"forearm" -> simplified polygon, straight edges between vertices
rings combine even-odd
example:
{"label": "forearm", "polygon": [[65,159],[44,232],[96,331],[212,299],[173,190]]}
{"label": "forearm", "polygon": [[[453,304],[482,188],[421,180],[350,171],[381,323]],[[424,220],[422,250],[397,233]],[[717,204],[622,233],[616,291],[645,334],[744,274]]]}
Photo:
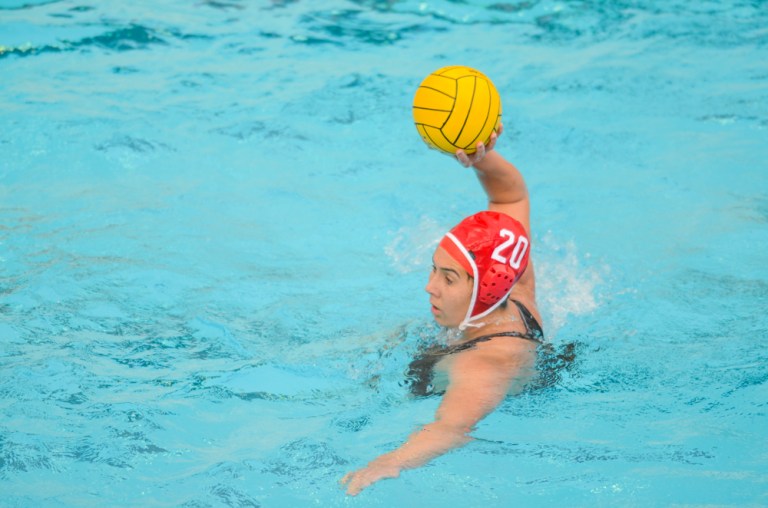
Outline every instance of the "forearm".
{"label": "forearm", "polygon": [[370,485],[384,478],[397,478],[402,470],[420,467],[434,458],[466,444],[473,439],[468,434],[480,420],[496,408],[503,399],[522,366],[530,363],[529,356],[534,349],[524,340],[516,346],[527,357],[521,360],[516,353],[508,350],[511,343],[503,343],[502,348],[505,352],[500,359],[499,353],[466,352],[457,356],[452,365],[449,385],[437,410],[434,421],[413,433],[405,443],[395,450],[380,456],[362,468],[347,474],[341,480],[346,485],[348,494],[355,495]]}
{"label": "forearm", "polygon": [[528,199],[527,189],[523,177],[514,165],[506,160],[497,151],[489,151],[482,160],[474,164],[476,174],[488,197],[490,203],[501,205],[518,203]]}
{"label": "forearm", "polygon": [[407,441],[397,449],[381,456],[373,461],[395,467],[399,470],[416,468],[425,464],[434,458],[448,452],[453,449],[464,445],[472,439],[464,430],[446,425],[438,421],[427,425],[411,435]]}
{"label": "forearm", "polygon": [[384,478],[397,478],[402,470],[415,468],[425,464],[432,459],[466,443],[470,439],[463,430],[449,427],[438,421],[424,427],[410,436],[409,440],[397,449],[381,456],[372,461],[365,467],[359,470],[349,473],[342,478],[341,483],[347,486],[347,493],[354,496],[370,485]]}

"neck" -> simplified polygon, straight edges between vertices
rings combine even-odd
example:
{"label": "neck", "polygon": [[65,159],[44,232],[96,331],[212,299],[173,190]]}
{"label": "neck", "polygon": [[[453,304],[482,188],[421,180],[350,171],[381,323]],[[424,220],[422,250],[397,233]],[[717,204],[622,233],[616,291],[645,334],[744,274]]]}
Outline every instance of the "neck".
{"label": "neck", "polygon": [[468,326],[462,333],[462,340],[469,340],[492,333],[504,331],[509,331],[515,326],[513,323],[519,320],[516,315],[512,310],[508,304],[505,308],[499,308],[483,318],[478,319],[475,326]]}

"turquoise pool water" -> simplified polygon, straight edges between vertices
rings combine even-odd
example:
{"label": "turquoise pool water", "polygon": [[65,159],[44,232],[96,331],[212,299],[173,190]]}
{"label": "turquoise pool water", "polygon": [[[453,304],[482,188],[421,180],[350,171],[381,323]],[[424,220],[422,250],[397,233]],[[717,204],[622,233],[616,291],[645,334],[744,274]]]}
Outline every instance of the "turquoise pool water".
{"label": "turquoise pool water", "polygon": [[[768,262],[768,2],[347,1],[80,1],[0,0],[0,492],[3,506],[288,506],[763,506],[768,504]],[[446,228],[485,205],[471,176],[451,160],[425,149],[410,121],[410,101],[422,77],[443,64],[474,65],[492,78],[502,94],[506,131],[498,148],[524,172],[530,186],[540,306],[553,345],[576,344],[577,360],[552,386],[510,398],[478,427],[472,444],[348,499],[335,483],[343,474],[400,443],[418,425],[430,421],[438,399],[409,399],[403,373],[418,344],[438,337],[423,290],[433,247]]]}

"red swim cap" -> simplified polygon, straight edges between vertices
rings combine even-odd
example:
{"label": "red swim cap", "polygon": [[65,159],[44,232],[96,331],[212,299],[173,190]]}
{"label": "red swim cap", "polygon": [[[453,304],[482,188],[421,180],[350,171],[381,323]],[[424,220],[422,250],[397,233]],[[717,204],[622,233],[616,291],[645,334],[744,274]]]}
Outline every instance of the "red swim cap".
{"label": "red swim cap", "polygon": [[439,244],[473,277],[473,292],[467,314],[459,328],[464,328],[472,321],[488,314],[506,300],[514,284],[524,272],[528,264],[530,239],[521,223],[506,214],[492,211],[483,211],[466,218],[447,233]]}

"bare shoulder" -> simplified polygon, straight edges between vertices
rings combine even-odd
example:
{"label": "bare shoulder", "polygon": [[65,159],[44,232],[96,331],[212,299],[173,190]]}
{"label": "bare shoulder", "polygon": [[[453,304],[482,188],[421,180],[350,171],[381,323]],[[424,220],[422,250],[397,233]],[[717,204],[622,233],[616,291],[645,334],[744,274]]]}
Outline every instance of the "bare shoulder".
{"label": "bare shoulder", "polygon": [[458,353],[449,370],[450,386],[458,388],[464,394],[473,394],[472,397],[487,397],[493,394],[499,399],[507,394],[520,392],[535,375],[535,368],[537,352],[537,345],[532,341],[511,337],[500,337],[477,344],[474,348]]}
{"label": "bare shoulder", "polygon": [[536,290],[533,263],[531,262],[527,270],[513,288],[508,299],[516,301],[523,305],[534,317],[540,326],[544,326],[541,315],[536,302]]}
{"label": "bare shoulder", "polygon": [[500,336],[478,343],[472,348],[457,354],[452,368],[469,373],[474,376],[478,375],[479,371],[487,369],[486,372],[491,372],[498,369],[506,373],[512,372],[531,363],[536,357],[537,346],[536,342],[516,337]]}

